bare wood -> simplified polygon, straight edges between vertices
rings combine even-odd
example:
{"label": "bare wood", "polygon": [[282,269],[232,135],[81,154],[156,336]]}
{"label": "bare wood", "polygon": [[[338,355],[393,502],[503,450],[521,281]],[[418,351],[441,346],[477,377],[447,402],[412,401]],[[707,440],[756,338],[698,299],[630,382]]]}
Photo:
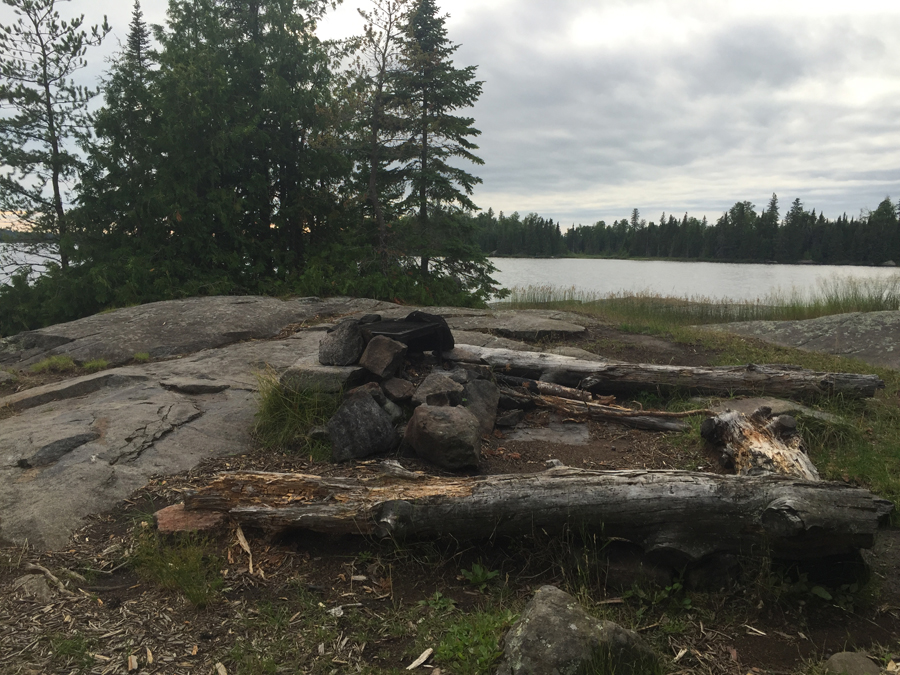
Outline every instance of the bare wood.
{"label": "bare wood", "polygon": [[705,420],[701,427],[701,435],[710,442],[723,447],[724,456],[734,464],[736,472],[741,475],[755,475],[778,474],[792,476],[810,481],[819,481],[818,471],[808,456],[802,437],[796,433],[796,422],[788,416],[770,417],[771,409],[763,407],[749,417],[740,412],[730,411]]}
{"label": "bare wood", "polygon": [[524,403],[531,403],[538,406],[547,407],[571,416],[585,417],[599,421],[611,422],[638,429],[663,432],[678,432],[688,430],[691,426],[677,419],[703,414],[710,415],[711,411],[703,410],[675,413],[660,411],[637,411],[626,408],[590,402],[578,402],[554,396],[533,396],[526,393],[502,388],[503,393]]}
{"label": "bare wood", "polygon": [[827,394],[841,394],[852,397],[872,397],[885,384],[878,376],[847,373],[829,373],[779,366],[754,365],[726,367],[693,367],[587,361],[565,356],[535,352],[522,352],[465,345],[444,353],[445,358],[464,362],[489,364],[495,371],[508,375],[533,379],[589,390],[594,393],[614,393],[661,389],[683,389],[706,394],[766,394],[791,397],[811,397]]}
{"label": "bare wood", "polygon": [[510,376],[500,373],[496,373],[495,378],[498,383],[522,388],[526,391],[568,399],[582,401],[593,401],[593,394],[589,391],[581,389],[576,389],[553,383]]}
{"label": "bare wood", "polygon": [[414,482],[371,472],[354,479],[253,472],[221,474],[206,487],[185,493],[185,508],[225,510],[240,523],[274,532],[299,528],[322,532],[387,537],[455,538],[474,539],[501,535],[522,536],[543,530],[552,534],[570,526],[626,539],[674,563],[686,563],[716,552],[770,554],[780,558],[804,559],[849,552],[871,546],[880,521],[892,511],[893,505],[863,489],[837,483],[810,482],[782,476],[726,476],[680,471],[589,471],[563,467],[536,474],[441,478],[430,476]]}

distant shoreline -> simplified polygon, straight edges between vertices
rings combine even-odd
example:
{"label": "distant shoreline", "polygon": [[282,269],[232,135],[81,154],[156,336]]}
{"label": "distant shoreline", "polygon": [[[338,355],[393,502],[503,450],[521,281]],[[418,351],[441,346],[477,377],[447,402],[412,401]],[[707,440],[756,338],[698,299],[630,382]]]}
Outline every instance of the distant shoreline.
{"label": "distant shoreline", "polygon": [[576,254],[557,256],[536,256],[495,254],[491,253],[486,256],[491,259],[517,259],[552,260],[556,259],[563,260],[579,259],[594,260],[618,260],[642,262],[647,261],[689,263],[734,264],[790,266],[826,266],[849,267],[894,268],[897,264],[884,263],[880,264],[869,264],[858,262],[825,262],[807,261],[785,262],[733,259],[735,260],[692,258],[656,257],[626,257],[582,254]]}

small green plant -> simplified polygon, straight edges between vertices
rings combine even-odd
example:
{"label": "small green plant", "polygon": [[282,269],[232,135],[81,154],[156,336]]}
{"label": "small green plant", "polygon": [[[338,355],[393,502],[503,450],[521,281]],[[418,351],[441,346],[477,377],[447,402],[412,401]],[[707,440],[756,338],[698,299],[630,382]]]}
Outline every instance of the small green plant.
{"label": "small green plant", "polygon": [[150,354],[147,352],[138,352],[132,355],[133,360],[139,363],[145,363],[150,361]]}
{"label": "small green plant", "polygon": [[172,546],[164,543],[154,529],[145,521],[135,528],[135,543],[130,559],[131,566],[139,576],[169,590],[178,590],[197,608],[204,608],[214,600],[223,584],[219,571],[222,566],[221,560],[208,552],[209,541],[191,535],[181,536]]}
{"label": "small green plant", "polygon": [[488,611],[461,614],[448,626],[435,650],[434,656],[437,661],[457,675],[478,675],[489,672],[502,653],[499,647],[499,641],[502,634],[517,618],[513,612],[503,609]]}
{"label": "small green plant", "polygon": [[77,633],[68,636],[56,634],[50,637],[50,646],[54,657],[76,667],[82,671],[86,670],[95,662],[90,652],[92,644],[85,636]]}
{"label": "small green plant", "polygon": [[311,389],[298,390],[282,385],[276,373],[267,371],[258,376],[259,388],[259,402],[254,429],[254,434],[263,447],[271,449],[290,449],[305,453],[320,461],[330,459],[331,448],[327,443],[308,437],[314,427],[324,424],[337,410],[340,400],[339,395]]}
{"label": "small green plant", "polygon": [[484,591],[489,582],[490,582],[499,576],[499,571],[488,569],[479,563],[473,563],[471,570],[462,570],[461,575],[471,584],[478,587],[480,591]]}
{"label": "small green plant", "polygon": [[30,368],[31,372],[37,374],[48,372],[57,373],[62,373],[72,371],[78,369],[75,363],[70,357],[62,355],[55,355],[42,360],[34,364]]}
{"label": "small green plant", "polygon": [[107,369],[109,367],[109,363],[106,359],[98,358],[83,363],[82,368],[89,372],[95,372]]}
{"label": "small green plant", "polygon": [[426,600],[419,601],[418,604],[421,606],[430,608],[438,612],[448,612],[453,610],[456,604],[454,600],[445,596],[438,591],[436,591],[433,595]]}
{"label": "small green plant", "polygon": [[686,611],[692,609],[692,600],[684,591],[683,585],[677,581],[662,588],[655,588],[645,589],[637,584],[623,594],[624,599],[636,599],[640,605],[636,611],[636,617],[640,621],[650,608],[661,608],[671,612]]}

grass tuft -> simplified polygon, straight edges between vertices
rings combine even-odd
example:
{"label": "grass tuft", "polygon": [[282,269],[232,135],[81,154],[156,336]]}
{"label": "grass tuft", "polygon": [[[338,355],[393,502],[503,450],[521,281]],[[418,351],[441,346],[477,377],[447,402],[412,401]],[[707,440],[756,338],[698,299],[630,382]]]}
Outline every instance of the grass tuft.
{"label": "grass tuft", "polygon": [[85,362],[82,366],[83,369],[91,373],[100,371],[109,368],[109,363],[107,360],[100,358]]}
{"label": "grass tuft", "polygon": [[900,309],[900,274],[884,279],[839,278],[819,281],[818,288],[808,294],[795,289],[788,292],[777,292],[757,300],[742,302],[706,297],[675,298],[646,292],[601,294],[572,287],[564,288],[549,285],[514,287],[506,300],[495,305],[516,309],[556,307],[600,316],[614,323],[630,327],[643,326],[644,330],[651,330],[653,326],[696,325],[758,320],[799,320],[852,312],[895,311]]}
{"label": "grass tuft", "polygon": [[171,545],[163,541],[155,530],[145,521],[136,526],[134,548],[130,557],[131,566],[140,577],[165,589],[180,591],[198,610],[207,607],[216,597],[223,584],[219,571],[224,563],[217,556],[209,553],[210,541],[193,535],[184,535],[177,538]]}
{"label": "grass tuft", "polygon": [[145,363],[150,361],[150,354],[147,352],[136,352],[132,357],[135,362],[141,363]]}
{"label": "grass tuft", "polygon": [[313,459],[323,461],[330,458],[331,450],[327,443],[309,438],[310,431],[315,427],[325,424],[337,410],[341,399],[339,395],[308,389],[299,391],[282,385],[272,370],[259,374],[259,403],[253,433],[264,448],[289,450],[310,455]]}
{"label": "grass tuft", "polygon": [[77,369],[77,365],[70,357],[61,355],[56,355],[44,359],[32,365],[29,370],[33,373],[38,374],[47,372],[58,373],[70,372]]}

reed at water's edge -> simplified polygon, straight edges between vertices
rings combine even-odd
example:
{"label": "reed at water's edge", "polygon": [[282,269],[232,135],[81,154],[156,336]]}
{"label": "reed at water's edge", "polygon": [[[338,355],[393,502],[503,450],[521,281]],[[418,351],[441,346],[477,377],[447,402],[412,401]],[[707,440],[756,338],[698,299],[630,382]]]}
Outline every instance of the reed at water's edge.
{"label": "reed at water's edge", "polygon": [[900,274],[885,278],[875,279],[841,278],[818,282],[818,288],[810,292],[777,292],[752,301],[737,301],[698,296],[677,298],[648,292],[603,294],[581,290],[574,286],[566,288],[547,285],[512,287],[510,296],[494,306],[513,309],[548,308],[570,309],[597,315],[619,322],[642,321],[660,321],[675,325],[691,325],[760,320],[798,320],[854,312],[894,311],[900,309]]}

